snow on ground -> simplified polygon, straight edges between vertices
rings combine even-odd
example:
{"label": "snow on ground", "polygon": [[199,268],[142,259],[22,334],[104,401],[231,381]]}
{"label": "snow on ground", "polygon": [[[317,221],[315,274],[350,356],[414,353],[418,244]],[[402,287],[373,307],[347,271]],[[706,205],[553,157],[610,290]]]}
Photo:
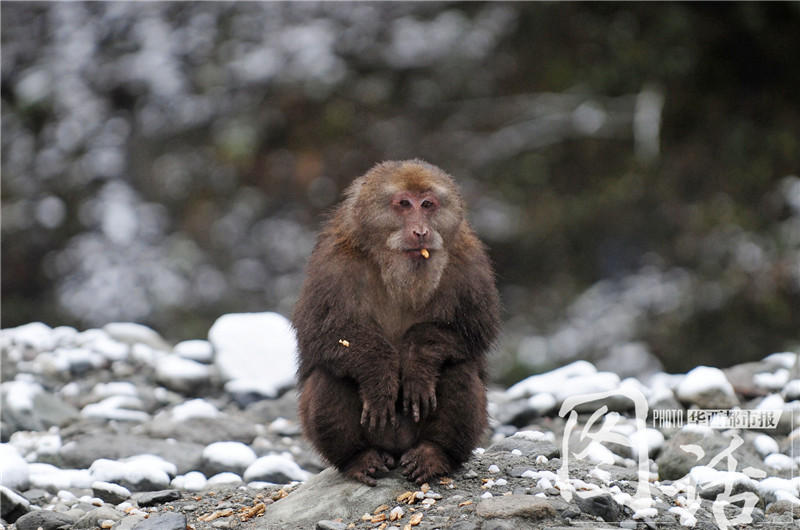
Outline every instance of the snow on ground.
{"label": "snow on ground", "polygon": [[146,482],[166,488],[170,483],[170,477],[178,473],[175,465],[155,455],[138,455],[120,460],[101,459],[95,460],[88,470],[92,479],[89,484],[95,480],[115,483],[124,482],[135,484]]}
{"label": "snow on ground", "polygon": [[215,417],[220,415],[220,411],[211,403],[203,399],[197,398],[185,402],[175,406],[170,412],[171,416],[174,421],[183,421],[192,418]]}
{"label": "snow on ground", "polygon": [[189,491],[199,491],[205,488],[208,482],[204,474],[195,470],[184,475],[176,476],[171,482],[171,487],[182,489]]}
{"label": "snow on ground", "polygon": [[209,339],[217,352],[215,361],[223,377],[228,381],[225,388],[230,392],[243,393],[253,392],[269,397],[276,397],[282,389],[294,384],[296,367],[295,363],[297,346],[294,332],[288,319],[278,313],[266,313],[245,313],[224,315],[217,320],[209,331]]}
{"label": "snow on ground", "polygon": [[227,441],[229,442],[216,442],[209,445],[204,449],[202,454],[204,459],[221,465],[225,467],[238,468],[246,468],[255,462],[257,458],[256,454],[250,447],[243,443],[239,442]]}
{"label": "snow on ground", "polygon": [[678,384],[676,394],[681,401],[694,402],[698,396],[715,390],[720,391],[726,395],[731,397],[735,396],[734,390],[723,371],[718,368],[705,366],[698,366],[687,373],[685,378]]}
{"label": "snow on ground", "polygon": [[211,343],[205,340],[186,340],[175,345],[173,352],[179,356],[184,358],[203,363],[210,363],[213,361],[214,353],[213,347]]}
{"label": "snow on ground", "polygon": [[516,399],[524,397],[528,397],[538,393],[545,392],[555,395],[559,393],[565,386],[572,383],[569,380],[576,377],[592,375],[597,372],[595,366],[587,361],[580,360],[548,372],[530,376],[509,387],[506,392],[507,396],[511,399]]}
{"label": "snow on ground", "polygon": [[29,465],[22,457],[16,448],[8,444],[0,443],[0,485],[15,489],[22,490],[29,480]]}
{"label": "snow on ground", "polygon": [[299,467],[288,454],[273,454],[264,456],[259,458],[248,467],[244,474],[244,480],[247,482],[262,479],[271,475],[285,477],[290,480],[305,481],[312,475]]}

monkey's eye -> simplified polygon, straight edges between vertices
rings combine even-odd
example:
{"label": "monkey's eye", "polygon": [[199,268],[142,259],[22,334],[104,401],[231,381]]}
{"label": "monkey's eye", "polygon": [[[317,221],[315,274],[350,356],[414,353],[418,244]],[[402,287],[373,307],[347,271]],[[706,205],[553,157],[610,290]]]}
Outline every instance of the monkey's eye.
{"label": "monkey's eye", "polygon": [[421,207],[426,209],[431,208],[435,205],[434,204],[432,201],[428,200],[425,200],[421,203]]}
{"label": "monkey's eye", "polygon": [[406,208],[410,207],[411,206],[411,202],[407,199],[401,199],[398,203],[401,207]]}

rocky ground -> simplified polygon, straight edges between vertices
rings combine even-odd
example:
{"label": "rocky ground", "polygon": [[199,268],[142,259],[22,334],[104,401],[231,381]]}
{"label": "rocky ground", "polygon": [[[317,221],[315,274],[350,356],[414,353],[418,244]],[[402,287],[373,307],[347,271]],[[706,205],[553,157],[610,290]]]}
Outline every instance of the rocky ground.
{"label": "rocky ground", "polygon": [[[701,366],[688,373],[622,379],[583,360],[522,381],[508,389],[490,389],[491,431],[466,465],[451,475],[419,487],[393,471],[373,488],[344,479],[316,456],[299,433],[292,379],[293,339],[284,319],[272,313],[223,316],[205,340],[168,345],[153,330],[133,324],[110,324],[104,328],[84,331],[34,324],[1,331],[2,404],[0,456],[0,526],[11,529],[104,528],[124,529],[301,528],[462,529],[568,528],[796,528],[800,523],[800,413],[800,383],[793,353],[772,354],[760,361],[722,370]],[[696,416],[698,409],[742,410],[735,416]],[[763,418],[775,420],[773,425],[752,423]]]}

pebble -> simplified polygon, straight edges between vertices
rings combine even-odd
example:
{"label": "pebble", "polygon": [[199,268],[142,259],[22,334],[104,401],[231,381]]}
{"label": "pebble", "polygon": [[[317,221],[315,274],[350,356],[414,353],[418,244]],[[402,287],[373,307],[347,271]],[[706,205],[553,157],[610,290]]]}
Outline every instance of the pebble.
{"label": "pebble", "polygon": [[173,489],[169,489],[167,490],[163,490],[141,493],[137,494],[134,498],[140,507],[152,506],[178,500],[181,496],[180,491]]}
{"label": "pebble", "polygon": [[131,493],[128,489],[114,483],[100,481],[96,481],[90,484],[94,495],[106,502],[113,504],[120,504],[131,497]]}
{"label": "pebble", "polygon": [[154,514],[133,526],[131,530],[186,530],[187,521],[185,515],[178,513],[168,512]]}

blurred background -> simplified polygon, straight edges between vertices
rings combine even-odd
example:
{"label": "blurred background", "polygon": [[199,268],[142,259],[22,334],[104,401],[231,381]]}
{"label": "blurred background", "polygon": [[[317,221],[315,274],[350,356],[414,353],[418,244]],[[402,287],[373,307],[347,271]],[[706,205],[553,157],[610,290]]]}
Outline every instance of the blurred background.
{"label": "blurred background", "polygon": [[581,357],[619,372],[682,371],[699,364],[726,366],[800,346],[800,3],[675,4],[495,3],[3,3],[2,8],[2,328],[34,321],[87,328],[118,320],[145,323],[172,341],[205,337],[212,322],[226,312],[273,310],[290,315],[319,225],[349,182],[381,160],[421,157],[452,173],[463,185],[473,225],[490,248],[504,305],[504,332],[494,365],[496,380],[504,382]]}

